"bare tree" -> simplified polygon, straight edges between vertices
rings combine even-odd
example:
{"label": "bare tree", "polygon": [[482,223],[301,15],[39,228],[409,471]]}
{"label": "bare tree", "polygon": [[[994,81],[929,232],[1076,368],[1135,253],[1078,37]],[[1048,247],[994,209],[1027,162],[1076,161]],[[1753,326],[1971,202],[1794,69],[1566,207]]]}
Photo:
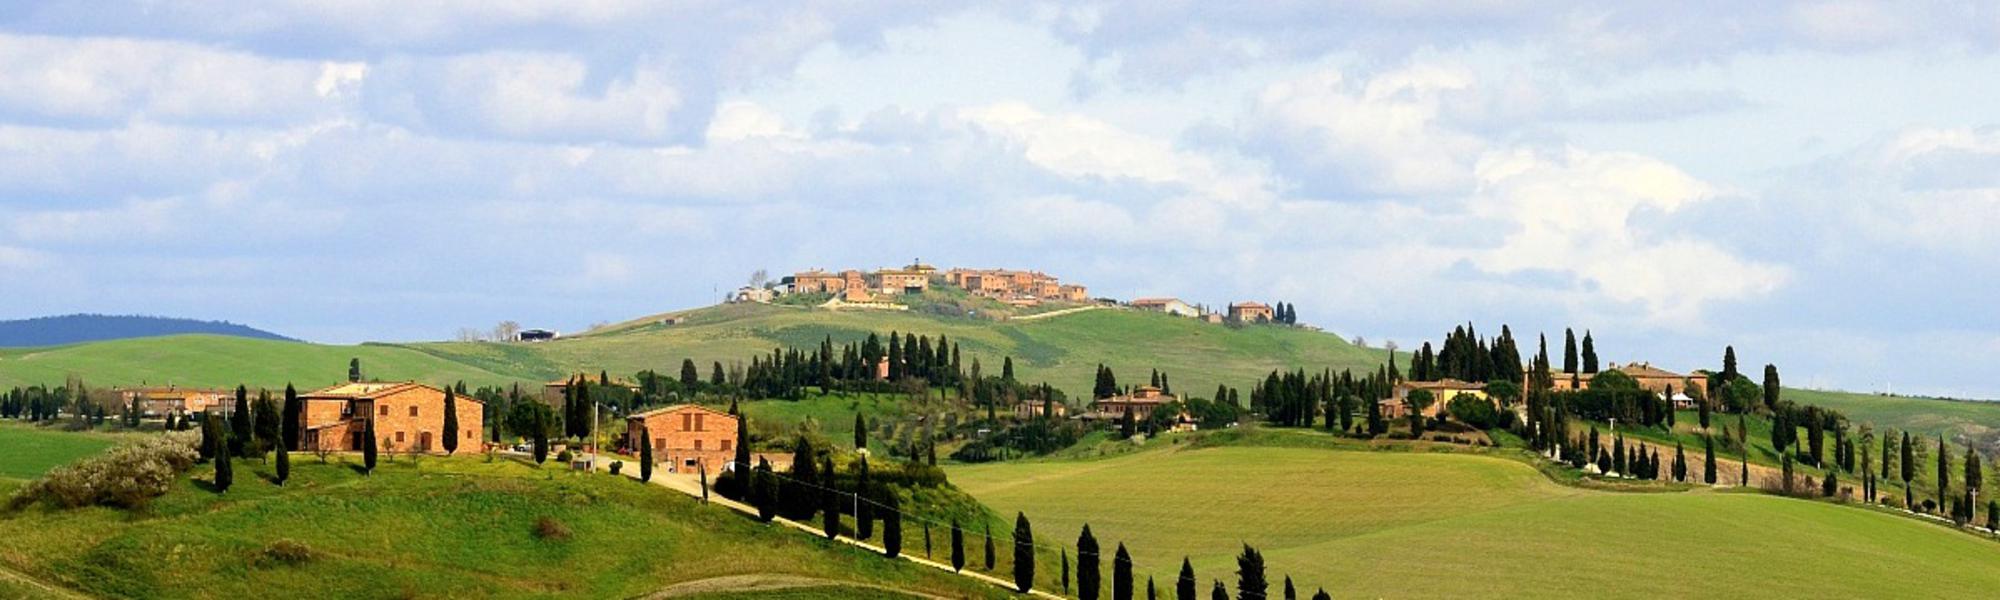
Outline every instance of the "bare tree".
{"label": "bare tree", "polygon": [[1353,338],[1351,344],[1357,347],[1367,347],[1367,341],[1365,337],[1359,336],[1358,335]]}
{"label": "bare tree", "polygon": [[468,327],[463,327],[457,330],[456,339],[460,342],[477,342],[482,340],[484,334],[480,331],[476,329]]}
{"label": "bare tree", "polygon": [[1383,345],[1385,349],[1391,352],[1396,352],[1399,348],[1398,344],[1392,340],[1386,340]]}
{"label": "bare tree", "polygon": [[515,341],[521,329],[520,324],[514,321],[506,320],[495,325],[492,331],[492,340],[498,342],[508,342]]}
{"label": "bare tree", "polygon": [[766,269],[759,268],[750,275],[749,282],[749,286],[753,288],[763,288],[769,281],[769,275]]}

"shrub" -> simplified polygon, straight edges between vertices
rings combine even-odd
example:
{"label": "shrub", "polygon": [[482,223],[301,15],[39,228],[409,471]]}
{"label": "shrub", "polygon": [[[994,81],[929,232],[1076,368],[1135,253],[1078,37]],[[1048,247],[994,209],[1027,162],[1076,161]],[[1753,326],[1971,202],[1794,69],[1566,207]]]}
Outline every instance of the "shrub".
{"label": "shrub", "polygon": [[298,565],[310,562],[315,558],[311,548],[302,542],[286,539],[281,539],[273,542],[265,547],[260,554],[259,559],[260,564]]}
{"label": "shrub", "polygon": [[8,504],[9,509],[19,509],[38,503],[45,503],[60,508],[73,508],[91,505],[136,508],[167,492],[179,474],[191,468],[199,457],[197,446],[201,436],[193,432],[177,432],[146,438],[52,470],[48,474],[17,491]]}
{"label": "shrub", "polygon": [[622,461],[613,461],[609,466],[609,472],[613,475],[619,475],[622,468]]}
{"label": "shrub", "polygon": [[560,541],[569,539],[572,535],[571,530],[566,525],[552,517],[544,516],[535,521],[534,534],[539,539]]}
{"label": "shrub", "polygon": [[557,454],[556,458],[557,462],[566,466],[574,461],[574,456],[570,450],[564,449]]}

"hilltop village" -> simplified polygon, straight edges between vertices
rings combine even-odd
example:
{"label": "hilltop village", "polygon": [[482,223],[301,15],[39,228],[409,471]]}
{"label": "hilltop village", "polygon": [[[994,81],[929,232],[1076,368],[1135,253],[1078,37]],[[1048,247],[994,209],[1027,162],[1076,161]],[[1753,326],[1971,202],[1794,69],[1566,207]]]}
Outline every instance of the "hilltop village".
{"label": "hilltop village", "polygon": [[732,302],[781,303],[839,308],[847,307],[907,310],[910,304],[905,299],[943,291],[991,301],[1007,308],[1059,310],[1093,306],[1134,308],[1216,323],[1255,324],[1298,324],[1292,306],[1281,302],[1273,305],[1255,301],[1237,301],[1220,311],[1172,297],[1148,297],[1122,301],[1106,297],[1092,297],[1085,285],[1062,282],[1059,278],[1041,271],[979,268],[953,268],[942,271],[919,260],[900,267],[870,270],[848,269],[833,271],[818,269],[800,271],[773,281],[741,287],[728,298]]}

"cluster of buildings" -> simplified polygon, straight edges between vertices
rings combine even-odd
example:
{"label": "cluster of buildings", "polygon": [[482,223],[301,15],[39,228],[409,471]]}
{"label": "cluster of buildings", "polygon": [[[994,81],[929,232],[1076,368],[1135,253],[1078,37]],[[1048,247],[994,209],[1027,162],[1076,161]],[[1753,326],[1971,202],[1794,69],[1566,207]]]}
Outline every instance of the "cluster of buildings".
{"label": "cluster of buildings", "polygon": [[[1089,410],[1076,417],[1086,421],[1119,422],[1129,412],[1135,420],[1142,423],[1151,419],[1154,414],[1168,404],[1180,400],[1177,396],[1165,393],[1160,387],[1146,385],[1133,389],[1130,393],[1095,399],[1091,404]],[[1198,424],[1190,414],[1183,410],[1175,415],[1170,431],[1194,431]]]}
{"label": "cluster of buildings", "polygon": [[116,390],[122,403],[128,406],[137,401],[144,416],[158,418],[170,414],[189,414],[213,410],[221,414],[227,414],[234,411],[233,392],[228,390],[193,388],[185,388],[171,385],[121,389]]}
{"label": "cluster of buildings", "polygon": [[1199,305],[1190,304],[1177,298],[1166,297],[1164,298],[1137,298],[1127,304],[1136,309],[1160,312],[1172,315],[1198,319],[1212,323],[1234,322],[1239,323],[1268,323],[1275,321],[1275,310],[1269,305],[1253,301],[1237,302],[1228,306],[1226,312],[1218,313]]}
{"label": "cluster of buildings", "polygon": [[1062,283],[1058,278],[1039,271],[955,268],[944,272],[919,260],[902,267],[865,271],[850,269],[835,272],[819,269],[798,272],[781,278],[775,285],[763,287],[743,287],[730,296],[734,302],[769,302],[781,296],[795,294],[828,294],[844,302],[855,303],[875,302],[884,297],[928,292],[936,285],[948,285],[961,288],[973,295],[992,299],[1017,307],[1034,306],[1046,301],[1085,302],[1090,300],[1086,286]]}
{"label": "cluster of buildings", "polygon": [[[1671,402],[1676,410],[1690,410],[1696,408],[1695,398],[1687,393],[1692,387],[1700,397],[1706,397],[1707,378],[1702,374],[1682,374],[1664,370],[1643,362],[1626,364],[1610,363],[1605,371],[1615,370],[1628,376],[1643,389]],[[1434,400],[1422,413],[1425,417],[1436,417],[1444,411],[1449,401],[1463,394],[1498,404],[1486,391],[1486,384],[1449,379],[1436,381],[1403,381],[1394,386],[1390,397],[1378,401],[1383,415],[1389,419],[1407,417],[1406,401],[1410,393],[1419,390],[1429,391]],[[1575,391],[1589,388],[1597,374],[1549,372],[1553,391]],[[1524,379],[1521,389],[1527,389],[1532,384]]]}

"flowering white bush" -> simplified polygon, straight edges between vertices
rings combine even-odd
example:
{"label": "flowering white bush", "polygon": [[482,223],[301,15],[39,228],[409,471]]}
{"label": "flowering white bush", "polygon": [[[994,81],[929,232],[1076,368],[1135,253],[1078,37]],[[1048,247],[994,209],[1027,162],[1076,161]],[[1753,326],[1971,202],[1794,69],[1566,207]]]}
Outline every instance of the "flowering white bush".
{"label": "flowering white bush", "polygon": [[172,432],[112,448],[107,451],[55,469],[21,489],[10,500],[8,507],[18,509],[40,502],[63,508],[99,505],[133,508],[142,506],[153,498],[165,494],[179,474],[191,468],[198,458],[196,447],[200,440],[199,432]]}

